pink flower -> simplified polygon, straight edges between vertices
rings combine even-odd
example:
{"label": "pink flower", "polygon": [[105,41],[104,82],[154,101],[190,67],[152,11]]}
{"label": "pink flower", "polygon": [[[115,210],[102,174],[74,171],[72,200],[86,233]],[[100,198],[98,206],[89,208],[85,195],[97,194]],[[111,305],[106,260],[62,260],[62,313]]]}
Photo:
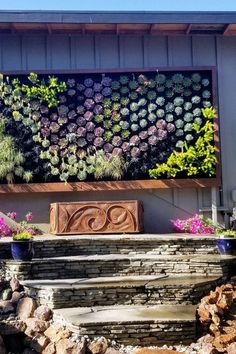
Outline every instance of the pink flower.
{"label": "pink flower", "polygon": [[176,232],[184,232],[194,234],[213,234],[215,231],[214,225],[213,225],[211,220],[207,219],[204,219],[202,215],[195,214],[193,217],[185,220],[178,219],[174,220],[171,220],[173,227]]}
{"label": "pink flower", "polygon": [[31,222],[33,220],[33,216],[32,212],[28,212],[25,216],[25,218],[27,222]]}
{"label": "pink flower", "polygon": [[6,214],[8,215],[7,216],[14,220],[16,218],[17,214],[16,212],[10,212]]}

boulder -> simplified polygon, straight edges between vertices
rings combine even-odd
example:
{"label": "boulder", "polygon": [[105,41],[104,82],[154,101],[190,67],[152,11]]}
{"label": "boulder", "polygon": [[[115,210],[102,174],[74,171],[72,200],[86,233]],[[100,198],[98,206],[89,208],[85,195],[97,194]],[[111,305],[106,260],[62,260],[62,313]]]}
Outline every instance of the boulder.
{"label": "boulder", "polygon": [[55,343],[59,341],[61,339],[66,339],[70,337],[71,333],[69,330],[61,328],[53,327],[51,326],[47,328],[47,329],[44,333],[44,335],[48,337],[50,340],[50,341]]}
{"label": "boulder", "polygon": [[97,339],[96,339],[89,345],[89,349],[92,353],[93,354],[104,354],[108,348],[108,343],[105,337],[101,337]]}
{"label": "boulder", "polygon": [[46,348],[50,341],[49,338],[41,334],[37,334],[37,335],[33,337],[30,343],[30,347],[36,351],[36,352],[41,353]]}
{"label": "boulder", "polygon": [[227,347],[227,354],[235,354],[236,352],[236,342],[232,343]]}
{"label": "boulder", "polygon": [[6,354],[6,350],[4,342],[2,337],[0,334],[0,353],[2,354]]}
{"label": "boulder", "polygon": [[83,343],[81,346],[81,343],[73,343],[71,340],[67,339],[60,339],[56,344],[56,353],[59,354],[85,354],[85,347]]}
{"label": "boulder", "polygon": [[37,332],[45,332],[48,327],[49,327],[49,323],[45,321],[37,319],[38,318],[29,318],[25,320],[26,326],[27,324],[27,329],[28,329],[36,333]]}
{"label": "boulder", "polygon": [[10,302],[12,301],[6,300],[7,301],[1,300],[0,301],[0,308],[2,313],[5,314],[13,313],[15,310],[15,309],[12,303]]}
{"label": "boulder", "polygon": [[38,307],[34,312],[34,317],[35,317],[41,320],[48,321],[52,318],[53,313],[51,309],[49,307],[42,305]]}
{"label": "boulder", "polygon": [[22,292],[14,291],[12,294],[11,301],[13,304],[17,304],[19,301],[24,295],[24,293]]}
{"label": "boulder", "polygon": [[5,300],[10,300],[12,296],[12,292],[11,288],[7,288],[3,290],[2,291],[0,295],[1,300],[7,301]]}
{"label": "boulder", "polygon": [[0,333],[3,335],[9,335],[13,334],[22,333],[25,331],[26,327],[25,323],[23,321],[19,320],[2,320],[4,321],[0,321]]}
{"label": "boulder", "polygon": [[13,277],[10,281],[10,286],[13,293],[15,291],[19,291],[23,288],[22,287],[18,279],[14,278]]}
{"label": "boulder", "polygon": [[34,312],[37,307],[37,304],[35,300],[29,297],[25,297],[21,299],[20,299],[18,303],[16,311],[16,315],[22,320],[26,320],[27,318],[32,317],[32,316]]}
{"label": "boulder", "polygon": [[202,348],[198,351],[198,354],[217,354],[219,353],[217,349],[213,347],[213,345],[209,343],[205,343],[207,344],[203,344]]}
{"label": "boulder", "polygon": [[50,342],[42,352],[42,354],[56,354],[56,349],[55,344],[51,342],[51,344]]}
{"label": "boulder", "polygon": [[236,331],[235,329],[232,333],[226,334],[222,334],[218,336],[214,339],[213,343],[212,343],[215,348],[220,351],[224,351],[227,346],[228,345],[235,342],[236,340]]}

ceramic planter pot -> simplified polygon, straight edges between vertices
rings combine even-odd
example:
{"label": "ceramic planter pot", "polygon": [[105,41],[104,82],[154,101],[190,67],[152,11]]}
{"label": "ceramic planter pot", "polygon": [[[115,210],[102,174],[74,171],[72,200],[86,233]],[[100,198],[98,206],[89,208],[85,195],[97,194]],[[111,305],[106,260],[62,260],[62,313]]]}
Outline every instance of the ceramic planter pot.
{"label": "ceramic planter pot", "polygon": [[219,251],[221,255],[236,255],[236,237],[228,237],[227,236],[220,238],[216,239],[216,243]]}
{"label": "ceramic planter pot", "polygon": [[25,240],[27,241],[12,241],[11,246],[11,251],[13,259],[17,261],[31,261],[33,257],[34,254],[33,241]]}

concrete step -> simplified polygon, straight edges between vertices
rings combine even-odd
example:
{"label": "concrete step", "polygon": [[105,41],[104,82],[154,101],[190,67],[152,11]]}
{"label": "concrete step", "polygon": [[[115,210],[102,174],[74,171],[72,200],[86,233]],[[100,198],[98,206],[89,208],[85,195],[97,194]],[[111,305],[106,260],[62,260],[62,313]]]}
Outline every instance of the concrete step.
{"label": "concrete step", "polygon": [[19,262],[12,260],[5,260],[0,262],[0,266],[5,276],[17,276],[20,280],[33,279],[63,279],[105,277],[118,276],[157,275],[189,275],[214,276],[218,277],[228,275],[231,269],[235,266],[236,260],[236,256],[202,255],[150,255],[144,254],[128,255],[111,254],[107,255],[79,256],[48,258],[35,259],[29,262]]}
{"label": "concrete step", "polygon": [[[63,256],[103,254],[146,254],[179,255],[192,253],[201,255],[208,254],[218,254],[215,243],[215,236],[176,234],[140,234],[136,235],[132,234],[118,235],[101,235],[85,235],[59,236],[49,235],[37,236],[34,238],[35,258],[48,257],[56,257]],[[2,238],[0,241],[0,259],[11,258],[10,247],[11,238]]]}
{"label": "concrete step", "polygon": [[142,276],[125,276],[107,277],[55,280],[27,280],[22,282],[25,287],[28,294],[37,298],[42,305],[48,305],[52,308],[79,307],[114,305],[142,305],[173,304],[197,304],[200,300],[205,295],[218,285],[222,283],[224,279],[215,277],[207,277],[193,276],[185,277],[181,276],[175,277],[140,275]]}
{"label": "concrete step", "polygon": [[144,346],[169,344],[190,343],[196,338],[196,319],[195,317],[196,307],[192,305],[159,305],[157,306],[116,306],[71,308],[67,308],[54,310],[54,321],[61,325],[66,325],[72,331],[82,336],[87,335],[92,338],[99,336],[104,336],[109,339],[114,340],[119,343],[127,345],[139,345]]}

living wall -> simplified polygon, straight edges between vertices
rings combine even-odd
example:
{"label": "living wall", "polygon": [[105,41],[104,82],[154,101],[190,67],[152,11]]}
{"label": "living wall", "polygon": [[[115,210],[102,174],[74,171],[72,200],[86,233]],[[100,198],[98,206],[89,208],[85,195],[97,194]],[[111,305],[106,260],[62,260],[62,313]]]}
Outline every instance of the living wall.
{"label": "living wall", "polygon": [[8,182],[79,181],[87,180],[138,179],[181,177],[211,177],[215,175],[216,160],[215,156],[213,120],[215,112],[212,106],[212,82],[211,71],[206,70],[198,71],[186,71],[113,73],[103,74],[68,74],[53,76],[36,74],[0,77],[0,179],[2,183]]}

